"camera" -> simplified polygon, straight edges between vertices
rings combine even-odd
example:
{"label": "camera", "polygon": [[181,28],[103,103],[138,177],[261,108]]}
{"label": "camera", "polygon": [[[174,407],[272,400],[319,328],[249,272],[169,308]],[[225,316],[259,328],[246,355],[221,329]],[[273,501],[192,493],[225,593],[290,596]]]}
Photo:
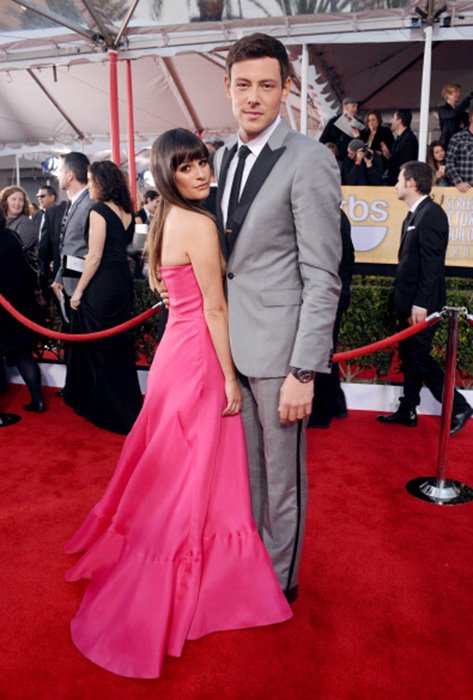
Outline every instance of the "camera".
{"label": "camera", "polygon": [[363,150],[363,154],[366,159],[371,160],[373,157],[373,151],[366,147],[364,147]]}

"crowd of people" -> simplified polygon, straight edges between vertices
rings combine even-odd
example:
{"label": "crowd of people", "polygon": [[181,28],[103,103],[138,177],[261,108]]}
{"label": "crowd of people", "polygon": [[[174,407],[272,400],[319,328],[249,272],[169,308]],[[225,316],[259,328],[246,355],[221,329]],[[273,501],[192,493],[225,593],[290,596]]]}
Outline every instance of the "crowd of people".
{"label": "crowd of people", "polygon": [[[106,492],[69,543],[66,551],[85,553],[67,573],[68,580],[92,579],[72,625],[72,640],[86,657],[116,674],[142,678],[159,677],[165,655],[180,656],[185,641],[216,631],[282,622],[292,616],[290,605],[297,599],[307,503],[305,424],[328,427],[332,418],[348,415],[337,368],[331,363],[342,315],[348,304],[354,257],[349,221],[340,208],[340,180],[356,185],[392,184],[409,211],[403,227],[393,301],[400,328],[419,323],[445,303],[444,267],[448,236],[448,217],[429,197],[433,184],[453,183],[461,192],[472,185],[470,152],[473,135],[473,108],[465,122],[466,101],[447,90],[441,140],[431,146],[431,165],[417,161],[417,144],[408,110],[396,109],[389,130],[375,110],[359,119],[356,99],[343,99],[342,112],[328,122],[319,142],[292,130],[278,114],[291,86],[289,59],[284,46],[275,38],[256,32],[237,41],[227,55],[225,87],[238,128],[236,135],[215,152],[189,131],[171,128],[153,143],[150,165],[157,189],[146,192],[142,208],[134,213],[126,178],[118,166],[107,160],[90,163],[84,154],[73,152],[60,156],[58,183],[67,196],[67,205],[56,205],[56,192],[49,184],[38,191],[41,209],[31,218],[25,190],[14,186],[0,192],[0,290],[25,316],[33,317],[38,293],[52,289],[66,329],[73,334],[108,329],[131,318],[134,281],[128,253],[136,224],[148,226],[147,259],[150,286],[159,293],[170,311],[167,327],[152,364],[143,404],[130,336],[126,333],[87,343],[67,343],[64,402],[100,427],[127,435],[116,470]],[[381,423],[415,427],[422,383],[440,400],[444,379],[442,369],[429,357],[434,332],[429,328],[400,344],[405,393],[396,412],[378,417]],[[40,412],[45,409],[32,333],[0,309],[0,352],[20,370],[32,397],[25,410]],[[464,428],[473,412],[461,393],[455,392],[451,435]],[[33,247],[38,249],[40,289],[26,257]],[[0,428],[15,424],[13,414],[0,414]],[[341,160],[340,169],[325,144]]]}
{"label": "crowd of people", "polygon": [[[377,110],[368,110],[361,116],[358,102],[353,96],[342,99],[342,111],[327,122],[320,137],[321,142],[330,148],[339,163],[342,185],[382,185],[395,186],[402,164],[418,159],[418,140],[412,129],[412,112],[407,109],[395,109],[392,114],[390,126],[383,125],[381,113]],[[429,143],[427,161],[434,173],[434,186],[456,187],[461,192],[467,191],[473,184],[473,125],[472,92],[461,100],[461,86],[455,82],[444,86],[442,93],[445,103],[438,108],[440,138]]]}

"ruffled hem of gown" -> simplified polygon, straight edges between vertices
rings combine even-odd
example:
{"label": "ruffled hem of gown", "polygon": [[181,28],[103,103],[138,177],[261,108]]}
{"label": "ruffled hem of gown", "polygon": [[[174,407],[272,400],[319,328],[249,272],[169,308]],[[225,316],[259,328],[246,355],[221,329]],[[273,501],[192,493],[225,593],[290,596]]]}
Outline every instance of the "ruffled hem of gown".
{"label": "ruffled hem of gown", "polygon": [[78,551],[89,545],[88,550],[66,574],[66,580],[91,579],[80,608],[71,624],[72,640],[84,656],[104,669],[123,676],[139,678],[156,678],[160,675],[165,655],[180,656],[186,639],[197,639],[212,632],[273,624],[288,620],[292,613],[282,593],[267,553],[256,531],[244,528],[239,532],[214,534],[204,537],[202,552],[195,551],[177,552],[174,556],[159,558],[134,546],[102,516],[92,512],[66,548],[68,552]]}

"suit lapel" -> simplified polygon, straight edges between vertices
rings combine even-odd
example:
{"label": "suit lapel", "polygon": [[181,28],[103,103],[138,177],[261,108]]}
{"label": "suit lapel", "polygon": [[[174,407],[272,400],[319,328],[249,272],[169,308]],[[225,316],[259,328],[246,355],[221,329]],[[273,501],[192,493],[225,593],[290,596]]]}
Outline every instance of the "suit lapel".
{"label": "suit lapel", "polygon": [[250,173],[242,193],[233,218],[234,227],[231,236],[231,241],[228,252],[230,253],[240,232],[249,209],[259,191],[269,175],[274,166],[286,149],[284,142],[290,129],[285,121],[281,120],[257,158]]}
{"label": "suit lapel", "polygon": [[266,144],[257,159],[251,171],[242,193],[242,194],[233,218],[234,224],[233,234],[237,237],[248,211],[248,210],[257,194],[277,161],[285,150],[284,146],[273,151],[268,144]]}
{"label": "suit lapel", "polygon": [[405,220],[402,230],[400,246],[399,251],[399,256],[401,252],[407,237],[409,227],[410,228],[415,227],[415,223],[417,218],[419,214],[424,208],[431,201],[430,197],[426,197],[418,206],[413,213],[409,212]]}

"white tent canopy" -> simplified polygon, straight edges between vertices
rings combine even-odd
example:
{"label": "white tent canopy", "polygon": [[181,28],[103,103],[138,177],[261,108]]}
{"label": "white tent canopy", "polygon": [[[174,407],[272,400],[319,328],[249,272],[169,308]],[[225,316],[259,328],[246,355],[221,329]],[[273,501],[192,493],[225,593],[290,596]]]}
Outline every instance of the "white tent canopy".
{"label": "white tent canopy", "polygon": [[[354,94],[365,107],[389,109],[395,106],[418,107],[424,36],[415,2],[401,6],[399,2],[332,0],[298,2],[294,0],[209,0],[74,0],[68,3],[51,0],[0,0],[0,154],[50,153],[54,149],[106,149],[109,143],[109,80],[108,51],[117,50],[119,62],[120,139],[126,141],[126,102],[124,60],[131,59],[136,140],[136,151],[149,144],[157,134],[175,125],[201,131],[206,137],[225,136],[235,127],[222,87],[224,59],[227,46],[242,35],[259,29],[278,37],[287,45],[295,64],[295,88],[288,107],[288,118],[298,125],[301,45],[309,46],[309,132],[317,132],[345,94]],[[433,76],[431,104],[439,100],[440,84],[452,80],[461,82],[469,92],[473,87],[473,65],[470,57],[473,34],[473,2],[462,0],[449,2],[433,27]]]}

